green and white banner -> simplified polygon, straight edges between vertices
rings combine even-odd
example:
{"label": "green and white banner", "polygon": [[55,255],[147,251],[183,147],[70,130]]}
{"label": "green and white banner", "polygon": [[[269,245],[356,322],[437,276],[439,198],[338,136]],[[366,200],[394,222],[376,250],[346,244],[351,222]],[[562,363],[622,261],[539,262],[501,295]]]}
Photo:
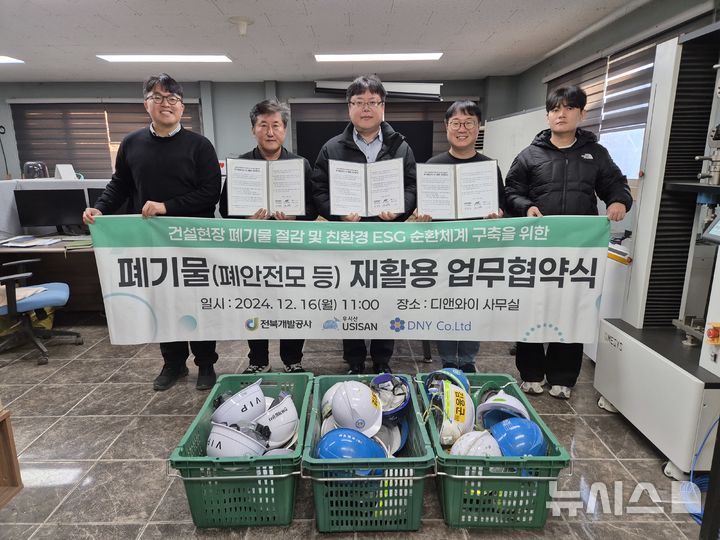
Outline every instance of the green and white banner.
{"label": "green and white banner", "polygon": [[605,216],[559,216],[429,223],[365,223],[229,220],[167,217],[146,219],[136,216],[99,216],[91,230],[112,344],[127,344],[189,340],[215,340],[285,338],[329,339],[357,338],[591,342],[595,340],[609,235],[609,222]]}

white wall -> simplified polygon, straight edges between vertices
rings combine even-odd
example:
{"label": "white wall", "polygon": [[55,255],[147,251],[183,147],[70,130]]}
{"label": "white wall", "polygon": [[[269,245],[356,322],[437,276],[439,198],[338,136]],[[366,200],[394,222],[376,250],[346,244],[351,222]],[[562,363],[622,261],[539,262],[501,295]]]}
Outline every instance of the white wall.
{"label": "white wall", "polygon": [[490,121],[485,124],[484,154],[496,160],[504,177],[517,154],[531,143],[536,134],[547,127],[545,108],[539,108]]}

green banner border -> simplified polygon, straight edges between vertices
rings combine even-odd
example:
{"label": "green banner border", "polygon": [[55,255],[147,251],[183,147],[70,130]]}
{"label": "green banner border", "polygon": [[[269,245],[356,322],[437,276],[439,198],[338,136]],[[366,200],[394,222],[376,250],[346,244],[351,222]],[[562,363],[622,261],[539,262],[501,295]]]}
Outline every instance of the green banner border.
{"label": "green banner border", "polygon": [[[90,227],[94,248],[139,247],[223,248],[352,251],[378,250],[467,249],[509,247],[608,247],[610,224],[606,216],[547,216],[540,218],[510,218],[494,220],[475,220],[417,223],[413,222],[376,222],[274,221],[173,217],[145,218],[134,216],[100,216]],[[517,234],[525,227],[547,227],[547,235],[542,239],[533,238],[495,239],[487,238],[499,229],[514,228]],[[222,240],[171,239],[170,231],[179,226],[184,230],[195,228],[215,231]],[[277,242],[276,237],[281,231],[304,231],[306,241],[302,243]],[[333,243],[333,238],[339,235],[348,235],[360,231],[367,236],[367,242]],[[255,236],[260,231],[269,231],[273,240],[266,242],[258,240]],[[242,229],[245,241],[234,241],[231,236],[236,229]],[[312,230],[321,237],[321,243],[309,243],[308,237]],[[412,241],[417,237],[435,238],[435,241]]]}

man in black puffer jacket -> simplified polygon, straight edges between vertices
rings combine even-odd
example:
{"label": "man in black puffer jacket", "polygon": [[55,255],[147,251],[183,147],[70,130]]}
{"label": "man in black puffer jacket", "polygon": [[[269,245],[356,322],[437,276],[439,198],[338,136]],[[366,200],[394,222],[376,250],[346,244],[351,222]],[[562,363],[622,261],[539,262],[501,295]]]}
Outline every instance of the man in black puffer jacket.
{"label": "man in black puffer jacket", "polygon": [[[621,221],[632,204],[632,197],[625,177],[593,133],[576,127],[583,118],[587,97],[584,91],[576,86],[558,88],[547,97],[546,106],[549,128],[536,136],[533,142],[516,157],[505,179],[506,205],[511,216],[541,217],[545,215],[598,215],[597,196],[606,203],[608,220]],[[528,393],[543,393],[543,380],[547,378],[551,396],[568,399],[579,374],[582,360],[582,344],[550,343],[546,353],[542,343],[529,343],[519,342],[517,347],[516,362],[522,381],[521,388]]]}
{"label": "man in black puffer jacket", "polygon": [[[393,130],[389,124],[383,121],[386,91],[377,75],[357,77],[346,90],[350,122],[342,133],[326,142],[320,151],[316,161],[312,179],[313,197],[317,211],[326,219],[352,222],[363,221],[404,221],[412,212],[416,205],[416,166],[413,153],[404,136]],[[376,216],[361,217],[356,213],[341,216],[331,214],[330,193],[329,159],[359,163],[369,163],[397,158],[403,159],[404,212],[399,214],[385,211]],[[343,343],[343,358],[350,366],[349,374],[363,374],[367,351],[364,339],[345,339]],[[394,348],[394,340],[372,339],[370,346],[370,355],[373,362],[373,372],[390,372],[389,362]]]}

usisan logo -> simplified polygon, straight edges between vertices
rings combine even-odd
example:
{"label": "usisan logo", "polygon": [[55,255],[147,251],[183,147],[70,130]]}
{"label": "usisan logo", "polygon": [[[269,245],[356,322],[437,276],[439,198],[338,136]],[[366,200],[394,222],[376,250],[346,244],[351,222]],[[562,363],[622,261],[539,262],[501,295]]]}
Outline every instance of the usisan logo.
{"label": "usisan logo", "polygon": [[254,331],[258,329],[259,327],[259,318],[255,317],[255,318],[246,319],[245,324],[246,329],[250,331]]}
{"label": "usisan logo", "polygon": [[335,317],[332,319],[325,320],[322,326],[323,331],[324,330],[337,330],[339,329],[338,324],[340,321]]}
{"label": "usisan logo", "polygon": [[404,330],[405,330],[405,321],[401,319],[397,316],[396,318],[390,321],[390,329],[398,333]]}

